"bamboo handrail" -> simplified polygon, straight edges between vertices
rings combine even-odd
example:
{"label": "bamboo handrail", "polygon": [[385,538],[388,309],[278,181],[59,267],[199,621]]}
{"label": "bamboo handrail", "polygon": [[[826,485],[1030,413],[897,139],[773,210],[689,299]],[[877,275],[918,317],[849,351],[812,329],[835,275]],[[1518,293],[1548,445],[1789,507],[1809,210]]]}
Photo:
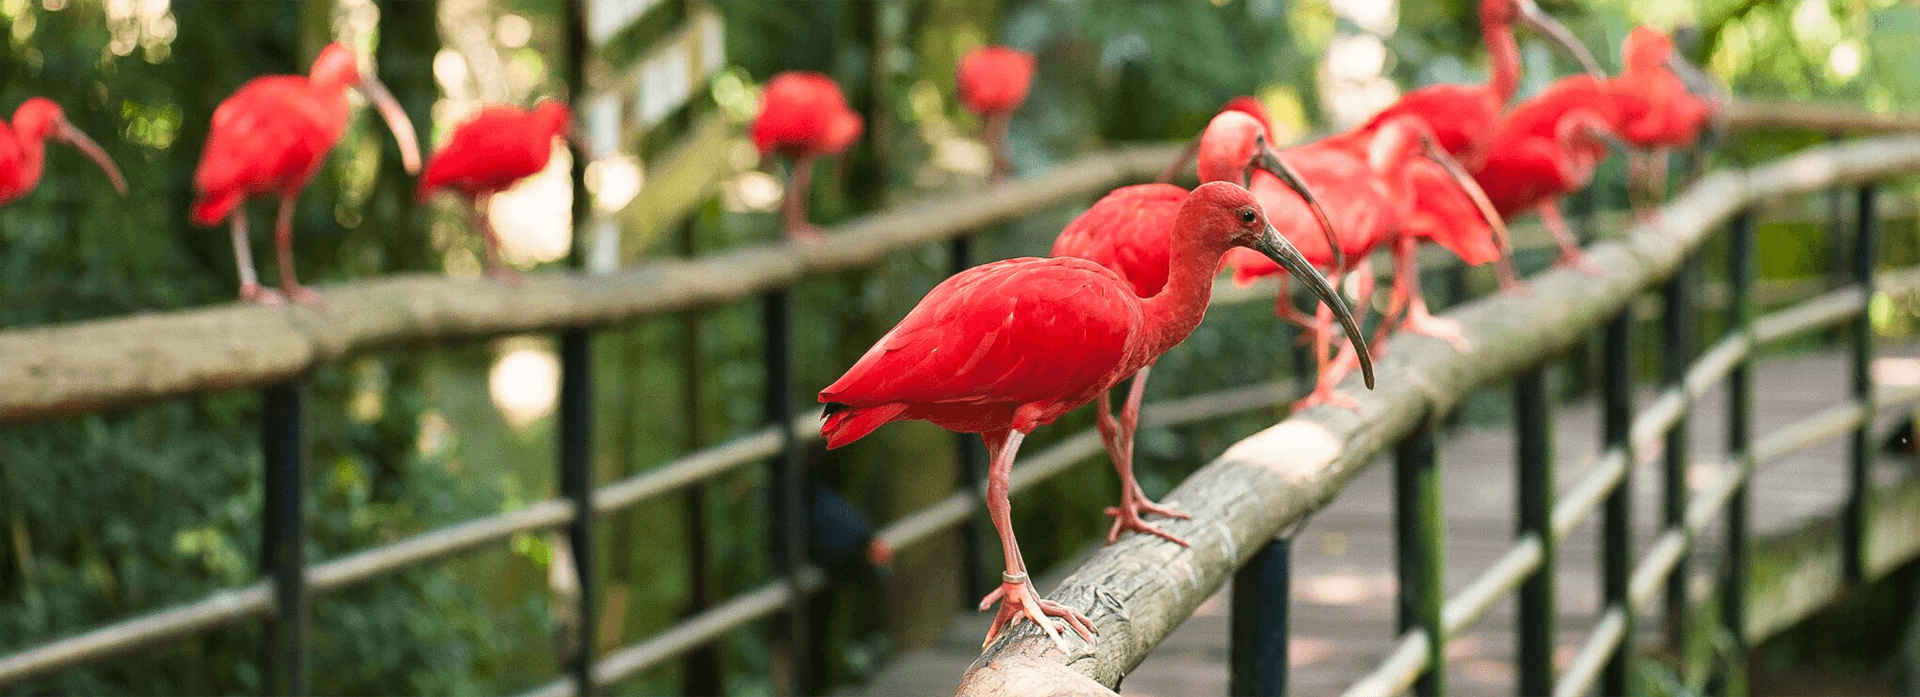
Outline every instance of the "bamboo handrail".
{"label": "bamboo handrail", "polygon": [[1497,382],[1585,339],[1592,327],[1621,311],[1640,292],[1672,274],[1686,254],[1735,213],[1765,199],[1802,194],[1842,184],[1904,175],[1920,165],[1920,138],[1903,135],[1819,148],[1747,171],[1722,170],[1703,178],[1661,211],[1658,226],[1638,225],[1623,239],[1594,246],[1590,256],[1605,272],[1597,278],[1563,268],[1534,277],[1526,297],[1500,296],[1474,301],[1449,315],[1462,323],[1473,348],[1460,354],[1442,342],[1416,337],[1401,338],[1382,365],[1379,391],[1352,389],[1361,409],[1320,408],[1300,413],[1240,442],[1189,477],[1165,498],[1193,515],[1193,520],[1166,522],[1168,529],[1193,544],[1185,549],[1143,536],[1128,537],[1091,555],[1049,598],[1086,611],[1100,632],[1098,645],[1067,656],[1033,626],[1023,624],[987,649],[962,680],[959,695],[1089,694],[1089,684],[1111,688],[1269,539],[1330,500],[1378,454],[1434,415],[1448,413],[1472,388]]}

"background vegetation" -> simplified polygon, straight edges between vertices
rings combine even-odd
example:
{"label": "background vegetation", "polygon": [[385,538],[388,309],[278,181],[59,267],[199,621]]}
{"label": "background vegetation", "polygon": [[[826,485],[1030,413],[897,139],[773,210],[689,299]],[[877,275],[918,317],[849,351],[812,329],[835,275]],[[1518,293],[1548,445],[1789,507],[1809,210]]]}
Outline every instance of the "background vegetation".
{"label": "background vegetation", "polygon": [[[985,168],[973,118],[957,108],[950,77],[959,53],[982,42],[1005,42],[1040,55],[1034,94],[1012,124],[1014,163],[1029,173],[1116,141],[1187,137],[1229,96],[1258,94],[1295,135],[1341,127],[1355,97],[1384,86],[1479,79],[1483,59],[1472,1],[1240,0],[1075,3],[1052,0],[821,0],[807,3],[721,2],[729,66],[659,125],[623,144],[643,164],[661,160],[709,122],[732,132],[701,166],[721,170],[719,189],[685,216],[622,233],[625,257],[709,252],[771,239],[765,184],[736,132],[754,106],[754,86],[783,68],[834,74],[869,120],[869,136],[816,192],[815,215],[827,223],[884,205],[979,186]],[[20,327],[226,302],[236,290],[225,235],[186,224],[190,176],[213,107],[249,76],[298,72],[329,39],[364,48],[425,133],[443,136],[458,100],[565,98],[565,6],[556,0],[326,1],[0,0],[0,108],[47,95],[108,148],[134,185],[123,200],[69,151],[55,149],[40,189],[0,211],[0,327]],[[0,653],[254,580],[259,524],[258,397],[238,392],[0,430]],[[548,338],[529,338],[355,358],[312,377],[311,552],[316,561],[552,495],[551,416],[501,408],[488,381],[508,357],[550,365]],[[526,535],[506,548],[391,577],[317,603],[311,656],[314,693],[498,693],[526,689],[552,677],[566,584],[554,585],[554,540]],[[1614,67],[1624,33],[1637,23],[1698,26],[1690,51],[1742,96],[1859,102],[1881,110],[1920,109],[1920,7],[1891,0],[1714,0],[1685,4],[1645,0],[1542,1]],[[748,303],[599,334],[597,478],[605,482],[754,428],[761,423],[758,304]],[[764,583],[769,576],[762,472],[755,467],[677,500],[642,506],[605,531],[603,651],[661,629],[692,608]],[[303,275],[322,284],[408,270],[475,274],[478,244],[449,206],[415,207],[387,136],[363,114],[298,207],[296,245]],[[926,641],[963,598],[952,539],[906,553],[890,584],[850,583],[824,603],[825,685],[857,680],[891,650]],[[798,287],[798,397],[809,401],[948,269],[945,250],[900,255],[875,270],[810,280]],[[254,629],[240,627],[17,688],[17,694],[258,692]],[[813,474],[882,521],[947,494],[956,478],[952,439],[921,423],[891,428],[843,455],[811,454]],[[1290,338],[1259,304],[1226,309],[1157,369],[1149,400],[1284,375],[1287,360],[1217,360],[1219,356],[1269,357]],[[1073,553],[1105,531],[1099,510],[1116,492],[1104,466],[1084,466],[1015,502],[1024,549],[1041,569]],[[646,675],[622,692],[769,692],[767,637],[757,627],[730,635],[719,652]],[[1156,495],[1272,414],[1140,434],[1143,483]],[[1042,253],[1074,209],[1057,209],[984,234],[976,260]],[[1765,257],[1769,277],[1819,275],[1827,257],[1811,230],[1773,227]],[[670,0],[654,19],[596,49],[616,74],[692,9]],[[1750,162],[1806,145],[1814,136],[1741,137],[1713,157]],[[1525,93],[1566,72],[1566,64],[1529,40]],[[1079,414],[1030,443],[1032,448],[1088,422]],[[1594,196],[1601,208],[1625,201],[1610,183]],[[649,187],[688,173],[648,169]]]}

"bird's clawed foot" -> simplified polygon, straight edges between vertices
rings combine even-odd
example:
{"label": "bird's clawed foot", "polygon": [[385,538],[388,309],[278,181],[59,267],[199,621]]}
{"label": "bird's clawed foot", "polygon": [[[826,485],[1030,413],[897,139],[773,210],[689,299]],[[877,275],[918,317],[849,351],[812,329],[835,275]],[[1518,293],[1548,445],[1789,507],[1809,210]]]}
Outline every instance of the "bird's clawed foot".
{"label": "bird's clawed foot", "polygon": [[327,310],[328,304],[320,294],[305,286],[293,285],[283,289],[284,294],[295,303],[307,307],[316,312],[323,312]]}
{"label": "bird's clawed foot", "polygon": [[826,237],[819,228],[810,224],[791,226],[787,231],[787,236],[790,241],[808,245],[825,243]]}
{"label": "bird's clawed foot", "polygon": [[1356,412],[1360,410],[1360,404],[1354,397],[1333,389],[1330,385],[1323,385],[1307,396],[1294,402],[1292,406],[1292,411],[1297,412],[1321,405],[1330,405],[1345,408]]}
{"label": "bird's clawed foot", "polygon": [[1561,265],[1574,269],[1589,276],[1598,277],[1604,275],[1604,269],[1594,262],[1583,252],[1576,250],[1569,250],[1563,254],[1559,261]]}
{"label": "bird's clawed foot", "polygon": [[1019,581],[1006,581],[981,601],[978,609],[985,611],[998,601],[1000,606],[982,646],[987,647],[1008,627],[1023,618],[1029,619],[1044,630],[1063,653],[1070,653],[1070,647],[1049,617],[1059,617],[1091,646],[1096,633],[1087,617],[1079,611],[1039,597],[1030,580],[1022,575]]}
{"label": "bird's clawed foot", "polygon": [[285,297],[278,291],[264,287],[256,283],[242,283],[239,292],[239,299],[243,302],[253,303],[264,306],[280,306],[285,304]]}
{"label": "bird's clawed foot", "polygon": [[498,265],[487,268],[486,272],[487,276],[502,284],[512,288],[521,288],[524,284],[524,279],[518,271],[504,265]]}
{"label": "bird's clawed foot", "polygon": [[1191,519],[1190,515],[1175,508],[1154,503],[1143,496],[1136,495],[1118,506],[1105,508],[1105,513],[1115,519],[1107,537],[1107,545],[1116,542],[1121,534],[1128,532],[1136,532],[1154,535],[1184,547],[1191,546],[1185,540],[1166,531],[1158,526],[1146,522],[1141,516],[1145,513],[1151,513],[1172,519]]}
{"label": "bird's clawed foot", "polygon": [[1457,351],[1463,353],[1469,350],[1470,342],[1466,339],[1463,327],[1456,321],[1445,319],[1421,312],[1413,312],[1401,323],[1402,332],[1424,335],[1446,341]]}

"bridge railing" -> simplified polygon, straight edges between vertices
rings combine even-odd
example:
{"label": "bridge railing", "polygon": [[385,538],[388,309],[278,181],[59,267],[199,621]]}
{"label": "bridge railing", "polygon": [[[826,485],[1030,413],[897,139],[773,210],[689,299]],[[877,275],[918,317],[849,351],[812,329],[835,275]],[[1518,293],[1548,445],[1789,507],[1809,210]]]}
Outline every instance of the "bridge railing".
{"label": "bridge railing", "polygon": [[[1920,388],[1874,390],[1869,370],[1874,348],[1868,305],[1878,290],[1920,288],[1913,270],[1877,277],[1875,183],[1920,169],[1920,138],[1900,135],[1817,148],[1762,166],[1713,172],[1680,194],[1651,221],[1588,250],[1604,273],[1595,278],[1564,268],[1530,278],[1531,293],[1483,298],[1448,314],[1464,326],[1473,348],[1461,353],[1442,342],[1402,338],[1379,367],[1381,390],[1357,393],[1359,410],[1317,409],[1297,414],[1241,442],[1191,475],[1166,497],[1194,516],[1167,526],[1192,544],[1186,550],[1140,538],[1124,539],[1090,556],[1048,597],[1086,612],[1101,635],[1086,653],[1062,654],[1038,629],[1024,625],[989,647],[966,674],[958,694],[1105,694],[1232,575],[1232,694],[1282,694],[1285,688],[1289,535],[1380,455],[1392,455],[1399,635],[1384,663],[1351,687],[1349,696],[1442,693],[1446,665],[1442,648],[1509,594],[1517,594],[1516,673],[1519,694],[1626,694],[1636,615],[1662,598],[1668,638],[1679,641],[1692,614],[1683,570],[1700,535],[1722,517],[1728,551],[1717,594],[1723,626],[1740,649],[1816,609],[1844,588],[1920,555],[1920,535],[1912,534],[1911,509],[1887,510],[1877,530],[1873,498],[1912,500],[1913,481],[1875,493],[1868,478],[1873,416],[1882,408],[1920,400]],[[1455,594],[1445,595],[1444,519],[1433,433],[1471,390],[1512,381],[1516,429],[1516,534],[1511,548]],[[1839,435],[1848,438],[1848,496],[1839,517],[1839,551],[1781,562],[1800,587],[1777,602],[1751,604],[1747,484],[1756,466]],[[1754,314],[1753,210],[1762,203],[1836,188],[1857,187],[1846,287],[1764,315]],[[1752,431],[1752,366],[1761,345],[1836,325],[1844,326],[1852,348],[1848,400],[1756,439]],[[1542,367],[1597,331],[1603,334],[1601,397],[1605,445],[1582,477],[1557,495],[1553,475],[1552,400],[1544,387]],[[1553,669],[1556,546],[1599,509],[1603,608],[1599,622],[1564,672]],[[1721,381],[1728,384],[1729,457],[1714,465],[1712,484],[1690,493],[1686,423],[1696,398]],[[1633,412],[1632,313],[1637,295],[1657,288],[1661,297],[1663,391],[1636,416]],[[1700,251],[1720,229],[1726,229],[1729,330],[1699,353],[1693,345]],[[1664,490],[1659,538],[1637,558],[1631,548],[1629,483],[1639,467],[1657,458]]]}
{"label": "bridge railing", "polygon": [[[1146,179],[1163,168],[1178,146],[1122,147],[1071,161],[1047,173],[989,190],[950,196],[872,214],[830,231],[824,244],[759,246],[690,259],[655,261],[604,275],[559,271],[531,274],[519,289],[473,279],[404,274],[327,288],[328,313],[233,305],[0,332],[0,424],[19,424],[222,391],[256,389],[262,394],[263,512],[261,580],[171,608],[125,619],[0,657],[0,686],[9,686],[241,622],[266,621],[263,680],[269,691],[302,692],[309,610],[316,599],[390,574],[504,543],[519,533],[567,530],[581,590],[576,600],[575,645],[589,647],[600,604],[592,586],[592,529],[608,516],[764,462],[772,469],[773,525],[787,532],[803,529],[796,456],[817,437],[817,415],[791,402],[788,287],[811,276],[868,266],[929,245],[948,245],[955,268],[973,264],[968,242],[981,228],[1050,207],[1088,200],[1117,185]],[[538,332],[560,333],[563,377],[558,422],[560,494],[520,508],[415,535],[316,564],[306,564],[302,482],[307,456],[301,427],[307,403],[302,385],[312,370],[366,352]],[[684,455],[627,478],[602,484],[591,481],[587,449],[593,417],[586,349],[590,333],[651,317],[757,299],[763,304],[768,347],[763,368],[770,377],[766,428]],[[586,694],[707,645],[740,626],[777,616],[787,623],[779,650],[805,664],[805,614],[796,600],[825,586],[823,571],[806,561],[798,539],[775,535],[776,578],[611,652],[575,651],[566,676],[539,688],[538,694]],[[878,536],[905,549],[978,517],[984,467],[973,439],[960,438],[969,487],[887,525]],[[1282,384],[1263,384],[1149,405],[1142,415],[1147,424],[1193,423],[1275,406],[1293,393]],[[1012,485],[1016,491],[1036,485],[1099,453],[1097,437],[1089,430],[1025,457]],[[1218,302],[1265,301],[1271,289],[1222,289]],[[1349,441],[1349,447],[1385,447],[1377,441]]]}

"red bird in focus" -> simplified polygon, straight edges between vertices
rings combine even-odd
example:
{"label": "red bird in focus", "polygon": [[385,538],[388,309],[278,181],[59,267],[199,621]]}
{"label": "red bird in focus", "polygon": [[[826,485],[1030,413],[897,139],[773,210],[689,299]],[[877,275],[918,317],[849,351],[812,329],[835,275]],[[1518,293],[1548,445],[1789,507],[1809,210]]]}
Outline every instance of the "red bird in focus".
{"label": "red bird in focus", "polygon": [[1351,314],[1333,289],[1267,221],[1249,192],[1228,182],[1213,182],[1198,187],[1182,203],[1173,222],[1167,281],[1159,294],[1144,299],[1116,272],[1089,260],[1067,257],[1010,259],[968,269],[942,282],[838,380],[818,394],[827,415],[821,430],[829,448],[841,447],[894,420],[925,420],[956,432],[981,433],[991,456],[986,504],[1004,550],[1003,584],[981,602],[981,610],[1001,603],[986,640],[991,643],[1004,628],[1024,617],[1039,625],[1064,652],[1068,648],[1049,616],[1059,617],[1091,644],[1094,630],[1081,611],[1041,599],[1032,584],[1013,533],[1008,496],[1013,458],[1026,434],[1089,402],[1185,339],[1201,321],[1209,301],[1214,273],[1223,255],[1234,246],[1256,249],[1304,280],[1353,327]]}
{"label": "red bird in focus", "polygon": [[1011,115],[1026,99],[1035,69],[1035,60],[1031,54],[1004,46],[982,46],[967,52],[958,65],[956,78],[960,101],[971,112],[985,119],[985,141],[992,155],[993,176],[996,181],[1012,174],[1013,169],[1007,154],[1007,134]]}
{"label": "red bird in focus", "polygon": [[[323,48],[306,76],[278,75],[250,79],[218,106],[193,180],[197,196],[190,213],[194,224],[210,227],[229,220],[240,280],[240,299],[274,305],[286,299],[323,308],[319,295],[297,283],[291,249],[292,221],[296,198],[317,172],[345,130],[349,114],[346,90],[354,86],[366,95],[393,131],[408,173],[419,171],[419,155],[416,134],[399,104],[375,77],[361,72],[351,48],[335,42]],[[248,242],[244,211],[238,210],[246,198],[258,195],[276,195],[279,200],[276,239],[284,297],[262,288],[256,278]]]}
{"label": "red bird in focus", "polygon": [[823,239],[817,228],[807,221],[806,211],[814,159],[821,156],[842,154],[863,133],[863,118],[849,108],[837,83],[822,73],[804,71],[787,71],[775,75],[764,87],[760,110],[750,128],[750,137],[762,156],[777,153],[791,159],[792,168],[782,205],[782,220],[790,240],[817,241]]}
{"label": "red bird in focus", "polygon": [[417,187],[417,200],[426,201],[436,189],[449,189],[468,199],[471,219],[484,236],[487,274],[517,285],[519,277],[500,260],[499,240],[486,212],[491,196],[510,188],[521,180],[545,169],[550,158],[555,137],[572,140],[570,108],[558,101],[545,100],[531,110],[513,106],[486,106],[472,118],[454,129],[447,144],[431,157]]}
{"label": "red bird in focus", "polygon": [[5,205],[31,191],[38,185],[44,170],[46,142],[50,140],[69,144],[93,161],[105,172],[117,191],[124,196],[127,192],[126,182],[111,159],[96,143],[68,121],[60,107],[50,100],[38,97],[29,99],[15,109],[10,129],[6,123],[0,121],[0,205]]}
{"label": "red bird in focus", "polygon": [[[1168,280],[1174,219],[1189,193],[1184,189],[1164,182],[1124,187],[1111,192],[1063,228],[1052,249],[1052,256],[1069,256],[1091,260],[1118,273],[1141,298],[1158,295]],[[1217,115],[1197,140],[1199,174],[1203,182],[1225,181],[1243,185],[1254,168],[1274,176],[1262,180],[1283,182],[1305,201],[1330,241],[1334,233],[1318,201],[1267,142],[1264,124],[1238,110],[1227,110]],[[1110,544],[1126,531],[1153,534],[1184,546],[1187,542],[1141,519],[1143,511],[1179,519],[1189,517],[1176,509],[1153,502],[1140,487],[1132,472],[1132,447],[1146,380],[1154,362],[1150,361],[1134,375],[1118,422],[1114,419],[1109,395],[1103,391],[1097,399],[1099,433],[1120,479],[1122,503],[1105,511],[1116,518],[1107,536]],[[1368,385],[1372,385],[1371,359],[1362,353]]]}

